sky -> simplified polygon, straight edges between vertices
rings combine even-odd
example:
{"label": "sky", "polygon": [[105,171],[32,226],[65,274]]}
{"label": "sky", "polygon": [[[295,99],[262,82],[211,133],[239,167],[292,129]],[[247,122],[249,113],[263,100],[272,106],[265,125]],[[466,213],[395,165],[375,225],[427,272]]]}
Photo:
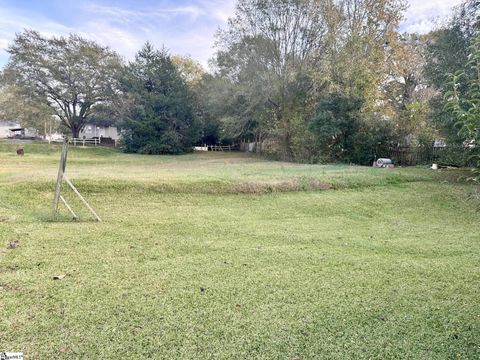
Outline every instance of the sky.
{"label": "sky", "polygon": [[[225,26],[228,19],[234,12],[235,0],[99,0],[95,1],[69,0],[0,0],[0,67],[4,66],[8,60],[8,54],[5,50],[16,34],[26,28],[37,30],[46,36],[65,35],[76,33],[110,47],[119,53],[127,60],[132,60],[135,54],[147,40],[159,47],[165,46],[172,53],[191,56],[206,67],[209,59],[213,55],[214,36],[217,29]],[[425,33],[432,29],[437,19],[449,14],[452,7],[459,4],[462,0],[408,0],[410,6],[405,15],[405,19],[401,26],[402,31]]]}

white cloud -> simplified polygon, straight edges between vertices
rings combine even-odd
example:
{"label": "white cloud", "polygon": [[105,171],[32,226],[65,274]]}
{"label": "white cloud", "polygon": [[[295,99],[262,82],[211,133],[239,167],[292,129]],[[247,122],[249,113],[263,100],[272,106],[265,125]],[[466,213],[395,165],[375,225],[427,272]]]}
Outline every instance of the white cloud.
{"label": "white cloud", "polygon": [[0,66],[4,65],[8,59],[8,54],[6,50],[13,39],[16,33],[20,32],[24,29],[35,29],[47,36],[59,35],[63,35],[74,32],[74,29],[59,23],[51,21],[43,17],[35,16],[28,16],[16,13],[4,7],[0,9]]}
{"label": "white cloud", "polygon": [[[35,29],[48,36],[76,33],[110,47],[118,52],[128,60],[132,59],[144,42],[148,40],[158,47],[164,45],[173,53],[188,54],[199,61],[205,66],[213,53],[214,35],[219,26],[224,26],[230,16],[234,14],[236,0],[190,0],[186,6],[172,0],[159,2],[163,5],[142,8],[133,3],[131,7],[98,5],[93,2],[80,2],[73,4],[76,16],[65,21],[59,17],[54,19],[47,14],[29,13],[27,8],[0,6],[0,66],[6,62],[8,55],[4,50],[13,39],[15,33],[27,28]],[[402,31],[425,33],[433,28],[437,19],[451,13],[451,8],[463,0],[409,0],[410,6],[405,15],[405,20],[401,27]]]}
{"label": "white cloud", "polygon": [[0,49],[4,49],[8,47],[9,43],[9,40],[4,38],[0,38]]}
{"label": "white cloud", "polygon": [[405,15],[405,20],[401,27],[403,31],[411,32],[426,33],[433,29],[438,21],[452,14],[452,8],[460,4],[463,0],[409,0],[409,7]]}
{"label": "white cloud", "polygon": [[229,17],[233,16],[235,8],[236,0],[199,0],[200,6],[207,11],[209,15],[221,22],[226,23]]}
{"label": "white cloud", "polygon": [[8,56],[4,50],[13,39],[15,33],[27,28],[35,29],[47,36],[57,36],[77,33],[89,39],[94,40],[117,51],[128,60],[133,59],[134,55],[147,40],[159,47],[164,45],[173,52],[183,54],[188,54],[206,66],[213,52],[214,35],[218,27],[224,25],[228,18],[233,12],[235,0],[192,0],[190,4],[180,6],[175,2],[149,8],[110,6],[99,5],[93,3],[81,4],[77,10],[77,18],[89,19],[85,22],[71,23],[76,18],[70,19],[67,26],[62,22],[53,20],[44,15],[27,13],[27,10],[4,7],[0,8],[0,65],[4,64]]}
{"label": "white cloud", "polygon": [[108,46],[116,51],[127,59],[132,59],[144,41],[141,37],[131,32],[119,28],[103,22],[95,21],[90,21],[85,24],[84,29],[78,33],[82,36],[95,41],[101,44]]}
{"label": "white cloud", "polygon": [[[199,61],[206,67],[209,59],[213,53],[214,35],[218,27],[224,25],[228,19],[233,14],[236,0],[192,0],[190,4],[180,6],[174,3],[170,6],[131,9],[117,6],[101,6],[93,4],[86,4],[83,8],[91,14],[96,14],[98,23],[103,33],[101,37],[97,36],[94,38],[99,42],[107,44],[118,51],[128,59],[132,59],[134,54],[147,39],[158,47],[164,46],[172,52],[182,54],[188,54]],[[90,26],[88,31],[96,31],[95,27]]]}
{"label": "white cloud", "polygon": [[125,23],[131,23],[140,20],[160,18],[167,18],[178,15],[188,15],[195,19],[200,16],[205,15],[205,10],[195,5],[166,7],[147,9],[130,9],[117,6],[107,6],[89,3],[83,7],[84,10],[90,13],[98,15],[106,16],[112,19],[120,20]]}

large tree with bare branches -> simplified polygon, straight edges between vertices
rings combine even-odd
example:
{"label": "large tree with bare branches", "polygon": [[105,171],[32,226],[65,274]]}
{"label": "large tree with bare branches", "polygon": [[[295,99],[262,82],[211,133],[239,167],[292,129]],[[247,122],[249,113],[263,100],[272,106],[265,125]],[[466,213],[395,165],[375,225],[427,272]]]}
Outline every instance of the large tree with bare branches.
{"label": "large tree with bare branches", "polygon": [[37,32],[30,29],[18,34],[8,49],[11,56],[5,70],[5,79],[10,83],[22,88],[29,96],[43,99],[58,117],[64,125],[70,129],[74,137],[78,137],[86,122],[96,106],[111,103],[116,97],[119,91],[118,80],[123,67],[121,58],[110,49],[76,35],[61,37],[46,38]]}

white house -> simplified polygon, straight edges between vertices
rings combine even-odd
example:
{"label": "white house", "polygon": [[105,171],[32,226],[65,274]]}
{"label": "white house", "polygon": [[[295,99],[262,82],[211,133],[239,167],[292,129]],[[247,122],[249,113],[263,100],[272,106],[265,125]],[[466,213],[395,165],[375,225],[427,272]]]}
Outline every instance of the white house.
{"label": "white house", "polygon": [[115,126],[104,126],[93,124],[87,124],[81,132],[80,131],[79,138],[81,139],[104,138],[110,138],[115,141],[120,138],[120,134]]}

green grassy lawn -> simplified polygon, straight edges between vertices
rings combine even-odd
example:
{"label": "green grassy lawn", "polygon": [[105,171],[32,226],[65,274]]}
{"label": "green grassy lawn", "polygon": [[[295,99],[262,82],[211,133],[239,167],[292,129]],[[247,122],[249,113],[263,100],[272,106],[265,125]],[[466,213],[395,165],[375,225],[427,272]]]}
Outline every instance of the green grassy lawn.
{"label": "green grassy lawn", "polygon": [[[15,145],[0,142],[0,351],[23,351],[28,359],[116,358],[215,359],[392,359],[480,359],[480,235],[478,189],[459,180],[463,173],[450,171],[434,172],[423,167],[388,170],[341,165],[327,166],[271,162],[239,154],[206,153],[181,156],[151,156],[129,155],[106,149],[70,149],[67,173],[105,221],[97,224],[65,187],[65,195],[79,213],[81,221],[71,222],[64,208],[55,220],[50,213],[59,155],[59,146],[27,144],[25,158],[14,156]],[[58,274],[67,274],[62,280],[52,280]]]}

